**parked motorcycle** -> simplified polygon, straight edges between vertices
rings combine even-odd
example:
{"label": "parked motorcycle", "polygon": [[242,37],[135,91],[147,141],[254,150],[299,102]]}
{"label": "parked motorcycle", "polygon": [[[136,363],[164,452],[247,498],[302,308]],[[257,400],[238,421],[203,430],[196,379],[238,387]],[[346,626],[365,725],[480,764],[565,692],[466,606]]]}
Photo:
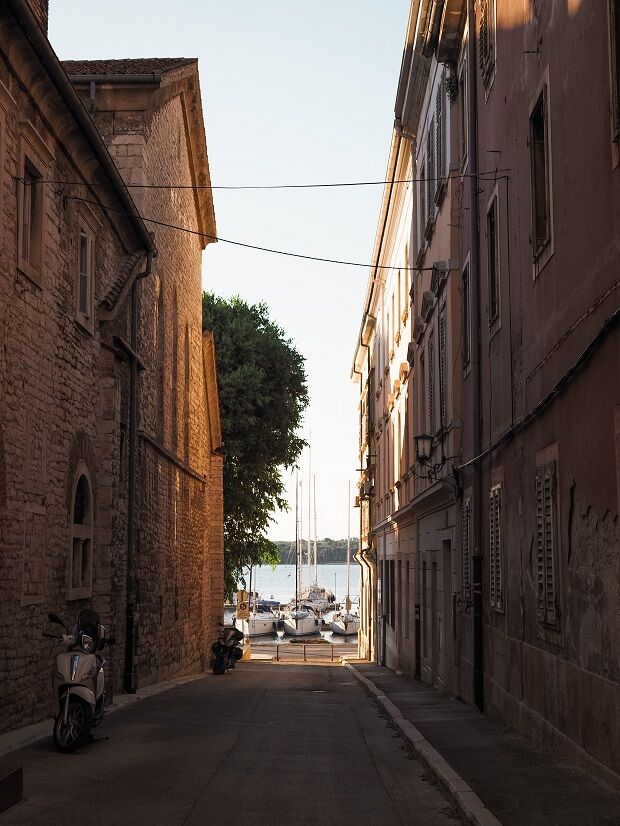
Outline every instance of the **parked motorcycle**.
{"label": "parked motorcycle", "polygon": [[60,634],[43,633],[44,637],[60,641],[66,646],[66,651],[57,655],[52,674],[53,691],[57,710],[53,730],[54,743],[61,752],[73,752],[87,741],[92,728],[100,724],[103,718],[105,696],[103,667],[106,661],[100,653],[105,645],[114,645],[114,637],[105,638],[105,631],[96,612],[84,608],[79,614],[72,633],[56,613],[49,613],[48,618],[52,623],[62,626],[65,632]]}
{"label": "parked motorcycle", "polygon": [[213,674],[224,674],[227,669],[234,668],[237,661],[241,659],[243,655],[241,645],[244,635],[233,625],[225,626],[220,623],[220,632],[218,640],[214,642],[211,648],[214,655],[213,670]]}

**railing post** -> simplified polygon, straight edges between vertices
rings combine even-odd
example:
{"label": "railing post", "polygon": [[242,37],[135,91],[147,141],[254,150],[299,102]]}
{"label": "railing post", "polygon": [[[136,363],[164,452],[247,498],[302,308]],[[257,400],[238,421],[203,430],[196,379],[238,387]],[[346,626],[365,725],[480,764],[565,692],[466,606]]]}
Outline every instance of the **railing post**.
{"label": "railing post", "polygon": [[304,662],[306,662],[306,644],[303,645],[304,655]]}
{"label": "railing post", "polygon": [[334,649],[333,643],[330,644],[331,652],[331,660],[333,663],[333,647]]}

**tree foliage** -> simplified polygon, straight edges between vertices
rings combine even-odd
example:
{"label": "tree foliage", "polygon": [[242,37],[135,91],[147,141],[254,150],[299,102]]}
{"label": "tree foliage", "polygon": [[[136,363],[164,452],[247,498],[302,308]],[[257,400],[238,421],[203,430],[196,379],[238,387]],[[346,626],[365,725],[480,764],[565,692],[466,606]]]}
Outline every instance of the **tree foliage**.
{"label": "tree foliage", "polygon": [[297,434],[308,399],[304,360],[281,328],[271,321],[265,304],[250,305],[237,296],[228,301],[210,293],[202,293],[202,329],[213,331],[215,339],[222,433],[226,455],[224,463],[224,508],[225,590],[227,597],[233,593],[247,566],[253,563],[276,564],[279,560],[278,548],[265,535],[275,511],[287,509],[281,473],[283,468],[291,468],[306,444]]}

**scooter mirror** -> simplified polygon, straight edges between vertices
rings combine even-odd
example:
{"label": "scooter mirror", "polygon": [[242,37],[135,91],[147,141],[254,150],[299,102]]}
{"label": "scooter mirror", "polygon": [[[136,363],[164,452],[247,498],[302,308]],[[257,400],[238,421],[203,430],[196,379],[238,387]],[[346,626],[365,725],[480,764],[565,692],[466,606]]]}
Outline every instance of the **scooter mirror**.
{"label": "scooter mirror", "polygon": [[64,624],[57,614],[51,611],[48,615],[48,619],[53,623],[61,625],[64,627]]}

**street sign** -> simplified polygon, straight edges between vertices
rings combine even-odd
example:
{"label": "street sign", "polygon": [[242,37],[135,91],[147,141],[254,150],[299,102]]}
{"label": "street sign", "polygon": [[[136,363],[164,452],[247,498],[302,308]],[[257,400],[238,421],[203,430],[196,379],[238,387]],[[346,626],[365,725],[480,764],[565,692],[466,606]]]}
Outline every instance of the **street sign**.
{"label": "street sign", "polygon": [[237,602],[236,615],[237,619],[249,619],[249,593],[245,591],[238,591],[237,594]]}

